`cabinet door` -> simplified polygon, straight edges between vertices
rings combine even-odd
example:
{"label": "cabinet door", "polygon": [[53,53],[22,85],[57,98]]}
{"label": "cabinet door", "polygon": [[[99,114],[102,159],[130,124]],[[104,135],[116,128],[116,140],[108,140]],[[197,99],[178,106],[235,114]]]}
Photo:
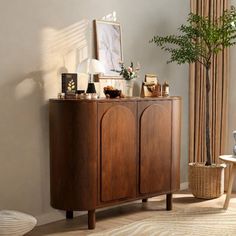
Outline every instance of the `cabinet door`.
{"label": "cabinet door", "polygon": [[171,101],[160,101],[156,102],[140,102],[139,106],[140,124],[140,189],[140,193],[144,194],[151,193],[162,193],[170,191],[171,169]]}
{"label": "cabinet door", "polygon": [[101,118],[100,125],[100,156],[101,164],[100,168],[101,174],[101,178],[100,182],[101,188],[101,200],[103,202],[126,198],[135,196],[136,192],[136,121],[135,117],[136,113],[136,105],[134,102],[130,108],[125,105],[114,105],[105,103],[99,105],[100,114],[104,112]]}

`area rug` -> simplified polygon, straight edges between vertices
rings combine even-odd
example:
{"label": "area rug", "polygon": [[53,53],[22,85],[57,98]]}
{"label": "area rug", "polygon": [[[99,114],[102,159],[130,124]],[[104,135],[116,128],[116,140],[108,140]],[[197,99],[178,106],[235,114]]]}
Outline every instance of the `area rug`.
{"label": "area rug", "polygon": [[226,211],[222,209],[216,208],[192,208],[184,211],[179,209],[178,210],[158,212],[152,217],[137,221],[136,222],[119,227],[97,233],[93,233],[88,235],[97,236],[154,236],[158,235],[163,236],[168,236],[172,235],[183,236],[191,235],[195,236],[201,236],[205,235],[214,236],[232,236],[236,235],[236,209],[229,209]]}

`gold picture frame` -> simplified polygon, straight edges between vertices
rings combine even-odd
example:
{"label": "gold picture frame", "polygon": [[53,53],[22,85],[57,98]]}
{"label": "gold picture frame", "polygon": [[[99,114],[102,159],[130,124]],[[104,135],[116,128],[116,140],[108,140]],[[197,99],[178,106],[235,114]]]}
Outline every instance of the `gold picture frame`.
{"label": "gold picture frame", "polygon": [[122,77],[120,74],[120,64],[123,60],[122,43],[122,39],[121,26],[118,22],[98,20],[94,20],[95,45],[95,53],[96,59],[100,60],[103,64],[105,68],[105,73],[98,76],[99,80],[101,78],[106,78],[106,79],[110,78],[121,79]]}

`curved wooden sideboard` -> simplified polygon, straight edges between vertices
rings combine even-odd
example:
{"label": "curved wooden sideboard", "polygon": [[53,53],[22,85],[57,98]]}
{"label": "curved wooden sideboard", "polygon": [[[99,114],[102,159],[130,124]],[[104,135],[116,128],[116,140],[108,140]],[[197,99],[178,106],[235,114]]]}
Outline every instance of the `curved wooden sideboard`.
{"label": "curved wooden sideboard", "polygon": [[88,227],[92,230],[95,226],[95,209],[120,203],[140,199],[144,201],[148,198],[166,193],[166,210],[172,210],[172,193],[180,189],[180,134],[181,112],[181,99],[177,97],[168,97],[166,98],[140,98],[118,99],[104,99],[88,100],[50,99],[50,169],[51,203],[52,207],[66,211],[66,218],[73,218],[73,211],[88,211]]}

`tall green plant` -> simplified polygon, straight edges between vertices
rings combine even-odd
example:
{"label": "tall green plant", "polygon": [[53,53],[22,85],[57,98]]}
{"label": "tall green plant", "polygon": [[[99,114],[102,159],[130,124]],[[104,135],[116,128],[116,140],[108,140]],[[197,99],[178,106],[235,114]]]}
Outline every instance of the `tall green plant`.
{"label": "tall green plant", "polygon": [[216,19],[212,19],[211,17],[206,17],[191,13],[188,15],[187,22],[178,29],[180,33],[179,35],[159,36],[154,36],[151,42],[155,43],[160,48],[170,53],[171,57],[167,62],[176,62],[180,64],[198,62],[204,66],[206,75],[206,144],[207,156],[206,165],[210,165],[212,164],[210,140],[209,108],[209,94],[211,87],[209,71],[212,63],[213,56],[216,55],[225,48],[231,47],[236,44],[236,12],[235,7],[231,7],[231,9],[224,11],[223,15]]}

